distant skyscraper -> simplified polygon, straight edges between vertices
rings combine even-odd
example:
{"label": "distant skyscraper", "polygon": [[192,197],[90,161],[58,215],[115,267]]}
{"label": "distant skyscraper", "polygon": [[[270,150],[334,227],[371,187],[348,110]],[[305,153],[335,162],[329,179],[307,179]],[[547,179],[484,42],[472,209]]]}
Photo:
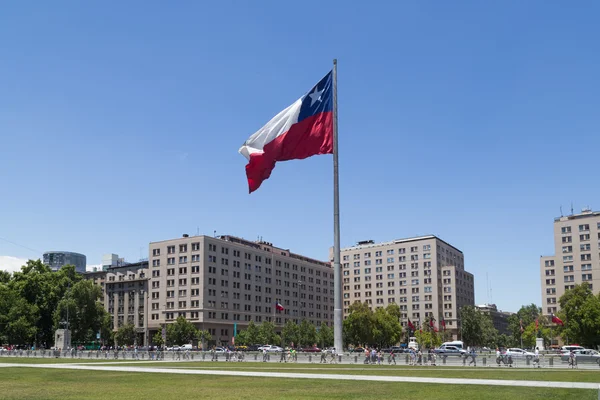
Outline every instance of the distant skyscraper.
{"label": "distant skyscraper", "polygon": [[58,271],[62,266],[67,265],[74,265],[77,272],[82,273],[86,272],[86,256],[82,254],[78,253],[62,251],[48,251],[43,254],[43,263],[48,266],[54,271]]}

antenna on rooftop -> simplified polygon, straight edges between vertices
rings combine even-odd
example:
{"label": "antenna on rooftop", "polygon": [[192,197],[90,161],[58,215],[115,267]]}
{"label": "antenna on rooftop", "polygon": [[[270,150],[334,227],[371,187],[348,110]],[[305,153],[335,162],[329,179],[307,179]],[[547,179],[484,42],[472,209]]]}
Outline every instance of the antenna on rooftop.
{"label": "antenna on rooftop", "polygon": [[571,202],[571,215],[575,214],[574,213],[573,208],[573,202]]}
{"label": "antenna on rooftop", "polygon": [[561,217],[563,217],[562,204],[560,207],[560,213]]}

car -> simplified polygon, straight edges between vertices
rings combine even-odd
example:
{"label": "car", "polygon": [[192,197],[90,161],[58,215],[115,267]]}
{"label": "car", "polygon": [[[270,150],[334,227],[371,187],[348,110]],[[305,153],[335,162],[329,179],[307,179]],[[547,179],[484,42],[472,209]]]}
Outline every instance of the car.
{"label": "car", "polygon": [[247,346],[247,350],[245,351],[252,352],[258,351],[258,350],[261,346],[262,345],[252,344],[254,345]]}
{"label": "car", "polygon": [[439,348],[433,349],[433,352],[439,355],[448,356],[462,356],[468,353],[464,350],[453,345],[441,345]]}
{"label": "car", "polygon": [[352,349],[351,352],[356,353],[364,353],[365,351],[366,350],[362,347],[356,347]]}
{"label": "car", "polygon": [[505,355],[510,356],[513,358],[524,358],[528,360],[532,360],[535,355],[536,354],[521,349],[519,348],[508,348],[504,353]]}
{"label": "car", "polygon": [[[577,363],[596,363],[600,366],[600,354],[598,351],[591,349],[580,349],[576,350],[573,350]],[[570,351],[561,354],[561,361],[568,362],[570,357]]]}
{"label": "car", "polygon": [[167,351],[178,351],[180,350],[180,346],[174,345],[175,346],[167,347]]}
{"label": "car", "polygon": [[281,347],[273,345],[265,345],[258,348],[258,352],[259,351],[263,352],[261,351],[265,350],[268,352],[280,352],[284,350]]}
{"label": "car", "polygon": [[320,351],[322,350],[317,347],[306,347],[308,348],[304,348],[300,349],[300,351],[305,352],[309,352],[313,353],[322,352]]}
{"label": "car", "polygon": [[216,353],[225,353],[226,351],[226,349],[222,347],[217,347],[214,349]]}
{"label": "car", "polygon": [[249,346],[245,346],[244,345],[240,346],[236,346],[235,349],[237,351],[250,351],[249,348]]}

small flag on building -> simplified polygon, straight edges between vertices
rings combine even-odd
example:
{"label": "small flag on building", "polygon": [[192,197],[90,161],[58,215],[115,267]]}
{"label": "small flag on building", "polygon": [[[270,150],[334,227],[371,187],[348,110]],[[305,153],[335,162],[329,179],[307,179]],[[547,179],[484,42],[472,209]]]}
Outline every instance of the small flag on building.
{"label": "small flag on building", "polygon": [[409,318],[408,321],[408,327],[412,330],[414,331],[415,330],[415,326],[414,325],[410,320]]}
{"label": "small flag on building", "polygon": [[281,311],[283,311],[285,308],[278,302],[276,302],[276,306],[275,304],[276,310]]}

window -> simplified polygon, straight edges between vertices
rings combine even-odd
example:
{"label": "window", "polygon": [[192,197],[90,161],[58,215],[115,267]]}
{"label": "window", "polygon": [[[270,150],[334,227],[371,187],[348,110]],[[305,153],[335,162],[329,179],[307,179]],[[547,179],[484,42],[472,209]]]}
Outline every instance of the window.
{"label": "window", "polygon": [[589,229],[589,224],[581,224],[583,225],[579,225],[579,231],[582,232],[589,231],[590,227]]}
{"label": "window", "polygon": [[183,245],[179,245],[179,251],[180,253],[185,252],[187,252],[187,244],[181,244]]}
{"label": "window", "polygon": [[[574,269],[573,265],[565,265],[563,268],[563,272],[573,272],[574,270]],[[554,270],[549,270],[546,272],[551,271],[552,271],[552,274],[550,275],[554,275]],[[547,273],[546,275],[548,275]]]}
{"label": "window", "polygon": [[589,241],[590,239],[590,234],[584,234],[580,235],[580,241]]}
{"label": "window", "polygon": [[167,249],[167,253],[170,254],[174,254],[175,252],[175,246],[168,246]]}
{"label": "window", "polygon": [[570,236],[564,236],[566,237],[562,237],[562,243],[571,243],[572,241],[572,237]]}
{"label": "window", "polygon": [[563,256],[563,262],[572,262],[573,260],[573,256]]}
{"label": "window", "polygon": [[170,265],[174,265],[175,263],[175,257],[171,257],[167,259],[167,264]]}
{"label": "window", "polygon": [[580,255],[581,261],[591,261],[591,254],[582,254]]}
{"label": "window", "polygon": [[565,253],[571,253],[573,248],[571,247],[573,246],[563,246],[562,248],[562,252]]}
{"label": "window", "polygon": [[153,249],[153,256],[160,256],[160,249]]}
{"label": "window", "polygon": [[181,256],[179,257],[179,261],[180,265],[182,263],[187,263],[187,256]]}
{"label": "window", "polygon": [[[554,260],[546,260],[545,263],[545,267],[553,267],[554,265]],[[446,272],[445,270],[444,272]],[[449,272],[448,270],[447,272]]]}
{"label": "window", "polygon": [[160,259],[154,259],[156,260],[152,260],[152,265],[153,267],[157,267],[160,266]]}
{"label": "window", "polygon": [[587,244],[581,244],[580,247],[580,251],[591,251],[591,246],[588,242]]}
{"label": "window", "polygon": [[591,281],[592,279],[592,274],[582,274],[582,281]]}
{"label": "window", "polygon": [[567,275],[565,276],[564,277],[564,282],[574,282],[574,275]]}
{"label": "window", "polygon": [[590,264],[582,264],[581,266],[581,270],[583,271],[587,271],[592,269],[592,265]]}
{"label": "window", "polygon": [[569,226],[565,226],[567,227],[562,227],[561,229],[561,233],[565,234],[567,233],[571,233],[571,227]]}

